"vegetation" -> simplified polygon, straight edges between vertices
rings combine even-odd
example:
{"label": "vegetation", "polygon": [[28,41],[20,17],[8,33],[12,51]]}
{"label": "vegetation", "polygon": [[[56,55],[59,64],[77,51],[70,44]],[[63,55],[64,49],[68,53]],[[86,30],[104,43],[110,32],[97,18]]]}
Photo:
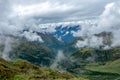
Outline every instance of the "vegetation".
{"label": "vegetation", "polygon": [[82,48],[84,49],[81,49],[73,53],[65,59],[60,63],[60,66],[65,67],[67,68],[65,69],[72,73],[79,77],[81,77],[91,80],[119,80],[120,78],[120,48],[114,48],[106,50],[98,49]]}
{"label": "vegetation", "polygon": [[[55,41],[50,40],[49,37],[47,38],[45,38],[47,42],[47,47],[46,45],[35,42],[29,42],[23,39],[24,40],[20,40],[20,44],[12,48],[14,49],[10,52],[10,58],[14,59],[18,59],[17,60],[9,61],[3,60],[5,59],[0,58],[0,80],[119,80],[120,78],[120,47],[113,48],[105,50],[101,49],[87,48],[82,48],[74,52],[72,51],[77,50],[72,47],[73,46],[69,47],[69,45],[66,46],[58,44],[56,39],[53,40]],[[58,50],[60,47],[61,46],[64,47],[63,51],[69,52],[69,51],[74,53],[69,54],[65,53],[65,58],[62,59],[57,62],[58,68],[60,68],[62,72],[57,71],[49,68],[54,61],[55,60],[56,52],[54,49]],[[0,51],[2,51],[4,46],[0,46]],[[44,36],[45,35],[41,36],[44,37]],[[55,43],[54,44],[54,45],[51,44]],[[71,42],[70,46],[72,44]],[[57,45],[58,45],[59,45],[58,48]],[[55,48],[56,45],[57,48]]]}
{"label": "vegetation", "polygon": [[14,62],[6,61],[1,58],[0,59],[0,80],[85,80],[87,79],[79,78],[79,79],[77,78],[73,75],[67,72],[61,72],[53,70],[49,69],[51,68],[43,67],[39,67],[32,64],[26,61],[20,60],[18,60]]}
{"label": "vegetation", "polygon": [[104,63],[110,61],[112,61],[120,58],[120,48],[119,47],[117,48],[112,48],[107,50],[99,49],[85,48],[83,48],[71,54],[71,56],[78,60],[81,60],[85,62],[87,61],[88,62],[100,62]]}
{"label": "vegetation", "polygon": [[11,57],[10,55],[11,59],[13,59],[17,58],[18,60],[18,58],[26,60],[34,64],[39,65],[50,66],[50,64],[51,64],[53,60],[55,55],[53,51],[47,47],[43,45],[37,44],[33,42],[23,41],[25,40],[21,41],[20,41],[19,45],[15,47],[14,48],[12,52],[11,50]]}
{"label": "vegetation", "polygon": [[86,69],[91,71],[105,73],[109,73],[113,74],[111,73],[116,74],[120,74],[120,59],[110,62],[106,63],[106,65],[92,65],[86,66]]}

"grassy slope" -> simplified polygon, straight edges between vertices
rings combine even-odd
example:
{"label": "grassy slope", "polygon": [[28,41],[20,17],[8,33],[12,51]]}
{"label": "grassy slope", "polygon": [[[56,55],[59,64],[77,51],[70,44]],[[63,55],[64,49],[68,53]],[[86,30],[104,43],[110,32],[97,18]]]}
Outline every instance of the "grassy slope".
{"label": "grassy slope", "polygon": [[23,41],[25,40],[21,41],[20,40],[20,44],[18,46],[14,47],[12,51],[10,53],[11,57],[10,55],[11,60],[12,58],[13,60],[15,55],[15,58],[18,58],[26,60],[34,64],[38,65],[42,65],[49,66],[54,58],[54,54],[55,55],[53,51],[47,47],[43,45],[37,44],[33,42]]}
{"label": "grassy slope", "polygon": [[86,80],[82,78],[77,79],[79,78],[77,78],[73,75],[67,72],[63,72],[63,73],[56,71],[52,70],[49,68],[43,67],[39,67],[32,64],[26,61],[19,60],[12,62],[4,60],[1,58],[0,59],[0,80],[67,80],[65,79],[70,80]]}
{"label": "grassy slope", "polygon": [[86,78],[90,80],[119,80],[120,78],[120,59],[116,60],[111,62],[109,62],[105,65],[100,66],[98,63],[93,63],[89,65],[87,65],[84,69],[84,73],[80,74],[76,74],[76,76]]}
{"label": "grassy slope", "polygon": [[116,60],[112,62],[107,63],[106,65],[100,66],[99,65],[93,66],[87,66],[86,69],[92,71],[98,72],[109,73],[113,73],[120,74],[120,59]]}
{"label": "grassy slope", "polygon": [[[83,66],[81,65],[82,61],[85,61],[87,57],[91,56],[88,54],[93,53],[91,49],[84,48],[82,49],[77,51],[70,56],[75,57],[75,60],[76,58],[78,62],[79,61],[81,66],[84,68],[81,70],[81,68],[74,68],[79,70],[76,71],[84,71],[82,74],[75,73],[78,77],[82,77],[86,78],[90,80],[116,80],[114,79],[119,80],[120,78],[120,48],[113,48],[107,51],[102,50],[104,51],[98,50],[94,51],[96,55],[97,54],[99,57],[100,55],[98,63],[97,61],[95,62],[85,63],[87,64]],[[104,57],[105,59],[107,56],[108,60],[104,61]],[[98,58],[97,59],[98,61]],[[104,64],[106,65],[103,65]]]}

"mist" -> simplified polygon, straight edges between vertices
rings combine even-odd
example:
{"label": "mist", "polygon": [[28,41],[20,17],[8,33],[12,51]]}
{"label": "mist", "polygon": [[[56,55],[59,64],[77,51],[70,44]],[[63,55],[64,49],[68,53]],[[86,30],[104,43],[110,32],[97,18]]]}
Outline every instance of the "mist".
{"label": "mist", "polygon": [[0,45],[2,50],[0,52],[0,56],[6,60],[11,60],[10,56],[10,52],[12,49],[13,45],[15,42],[14,43],[15,40],[13,38],[4,36],[0,36]]}
{"label": "mist", "polygon": [[52,69],[57,70],[63,72],[61,71],[65,71],[66,70],[62,68],[59,63],[65,59],[66,58],[62,50],[58,50],[58,52],[56,56],[54,61],[50,67]]}
{"label": "mist", "polygon": [[[10,36],[26,38],[29,41],[39,41],[40,43],[44,43],[40,35],[36,34],[39,32],[40,33],[53,33],[56,31],[55,28],[60,25],[68,25],[66,26],[77,24],[81,26],[81,29],[76,32],[72,32],[73,36],[76,37],[81,37],[84,39],[82,40],[78,40],[75,46],[75,47],[79,48],[86,47],[99,48],[102,46],[103,49],[108,49],[112,47],[116,47],[120,46],[120,35],[119,37],[120,31],[120,11],[120,3],[119,1],[110,3],[105,6],[104,10],[97,18],[93,19],[83,19],[76,21],[69,21],[64,22],[64,20],[60,22],[58,19],[58,21],[53,23],[49,22],[44,24],[41,24],[43,19],[39,18],[39,12],[37,16],[32,16],[36,14],[31,13],[33,14],[29,16],[21,16],[16,13],[16,14],[10,10],[14,9],[13,8],[12,3],[8,0],[0,1],[0,8],[1,12],[0,19],[0,35],[5,36]],[[7,38],[3,41],[0,37],[1,42],[0,40],[1,44],[2,42],[4,43],[5,47],[3,50],[3,51],[0,52],[1,56],[7,59],[9,55],[7,55],[11,49],[11,44],[12,42],[10,38],[6,37]],[[57,60],[58,62],[60,61],[58,60]],[[37,8],[36,10],[38,10]],[[69,15],[68,17],[70,17]],[[62,54],[61,56],[63,56]]]}
{"label": "mist", "polygon": [[120,34],[120,12],[119,14],[120,6],[120,2],[118,1],[119,2],[114,2],[107,5],[106,6],[104,11],[99,17],[96,22],[96,23],[91,24],[90,22],[87,22],[85,26],[84,23],[81,28],[82,29],[77,32],[75,32],[72,34],[76,37],[83,37],[84,40],[80,41],[79,40],[76,44],[76,47],[87,47],[100,48],[98,47],[103,46],[103,49],[108,49],[112,47],[116,47],[120,46],[120,36],[117,34]]}

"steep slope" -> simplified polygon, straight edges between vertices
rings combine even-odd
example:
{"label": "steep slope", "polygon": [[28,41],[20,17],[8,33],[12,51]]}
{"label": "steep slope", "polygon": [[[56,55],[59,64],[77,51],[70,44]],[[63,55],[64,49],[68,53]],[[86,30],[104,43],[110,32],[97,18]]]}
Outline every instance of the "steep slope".
{"label": "steep slope", "polygon": [[75,32],[79,30],[80,29],[80,25],[76,24],[70,24],[72,25],[68,24],[70,25],[62,25],[58,26],[54,29],[57,31],[53,33],[56,37],[62,41],[67,44],[71,42],[76,38],[74,37],[72,32]]}
{"label": "steep slope", "polygon": [[49,66],[52,62],[53,58],[54,60],[55,53],[50,49],[46,46],[39,44],[40,43],[31,42],[24,40],[20,40],[19,45],[13,48],[14,49],[10,52],[11,56],[10,55],[11,59],[18,58],[19,58],[32,62],[34,64],[38,65],[42,65]]}
{"label": "steep slope", "polygon": [[49,69],[50,68],[39,67],[32,64],[26,61],[18,60],[13,62],[2,60],[4,59],[0,58],[0,80],[51,80],[55,79],[54,80],[58,79],[62,80],[60,79],[68,79],[75,78],[73,75],[67,72],[63,72],[63,73]]}
{"label": "steep slope", "polygon": [[77,51],[72,54],[71,53],[71,57],[74,57],[76,59],[80,59],[86,62],[86,61],[91,62],[101,62],[112,61],[120,58],[120,48],[118,47],[114,48],[112,48],[107,50],[99,49],[87,48],[83,48]]}
{"label": "steep slope", "polygon": [[55,51],[62,48],[64,46],[65,46],[64,42],[61,41],[56,38],[53,34],[47,33],[38,33],[41,37],[43,39],[44,43],[41,43],[44,45]]}

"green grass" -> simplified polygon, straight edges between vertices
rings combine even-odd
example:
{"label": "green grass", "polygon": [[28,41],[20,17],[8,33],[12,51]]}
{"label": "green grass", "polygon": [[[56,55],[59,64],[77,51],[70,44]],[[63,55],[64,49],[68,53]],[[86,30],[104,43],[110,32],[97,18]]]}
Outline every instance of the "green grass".
{"label": "green grass", "polygon": [[83,68],[76,68],[74,69],[81,70],[83,71],[83,73],[79,73],[81,74],[75,73],[73,72],[74,75],[76,75],[76,77],[80,77],[90,80],[119,80],[120,78],[120,59],[117,59],[117,60],[109,62],[108,61],[105,65],[101,65],[98,63],[92,63],[88,64]]}
{"label": "green grass", "polygon": [[21,60],[13,61],[14,62],[3,60],[5,59],[0,58],[0,80],[86,80],[82,78],[79,78],[81,79],[75,77],[74,75],[68,72],[62,72],[56,71],[46,67],[39,67],[30,63],[26,61]]}
{"label": "green grass", "polygon": [[116,60],[112,62],[107,63],[106,65],[101,65],[103,66],[98,65],[92,66],[94,65],[88,66],[86,66],[86,69],[91,71],[98,72],[107,73],[116,74],[120,74],[120,59],[119,59],[117,60]]}

